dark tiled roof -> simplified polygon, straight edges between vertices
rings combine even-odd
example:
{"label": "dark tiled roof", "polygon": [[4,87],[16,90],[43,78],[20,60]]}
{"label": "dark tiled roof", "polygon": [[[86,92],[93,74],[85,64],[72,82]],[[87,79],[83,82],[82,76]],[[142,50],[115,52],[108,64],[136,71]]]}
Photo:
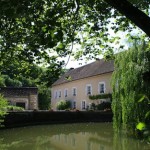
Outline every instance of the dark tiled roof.
{"label": "dark tiled roof", "polygon": [[53,86],[72,81],[81,79],[89,77],[98,75],[107,73],[115,71],[114,70],[114,62],[113,60],[107,61],[103,59],[99,59],[101,60],[98,60],[90,64],[74,69],[69,70],[67,73],[66,73],[59,79],[53,84]]}
{"label": "dark tiled roof", "polygon": [[28,96],[30,94],[34,94],[35,95],[36,94],[37,96],[38,92],[38,88],[36,87],[0,87],[0,94],[5,95],[3,96],[8,97],[13,96],[11,97],[18,96]]}

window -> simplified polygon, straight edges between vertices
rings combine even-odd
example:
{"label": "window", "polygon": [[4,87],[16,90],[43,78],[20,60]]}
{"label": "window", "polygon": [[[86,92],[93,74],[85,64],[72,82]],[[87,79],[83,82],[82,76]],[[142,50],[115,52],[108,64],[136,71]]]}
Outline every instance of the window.
{"label": "window", "polygon": [[57,99],[58,95],[57,91],[55,91],[55,97],[54,95],[55,99]]}
{"label": "window", "polygon": [[76,144],[76,140],[73,136],[71,139],[72,146],[74,147]]}
{"label": "window", "polygon": [[105,83],[104,82],[100,82],[99,85],[99,93],[105,93]]}
{"label": "window", "polygon": [[76,96],[77,94],[77,89],[75,88],[72,89],[73,96]]}
{"label": "window", "polygon": [[61,96],[61,89],[59,92],[59,99]]}
{"label": "window", "polygon": [[91,95],[92,93],[92,88],[90,84],[88,85],[86,85],[86,93],[87,95]]}
{"label": "window", "polygon": [[84,101],[82,101],[81,106],[82,110],[85,110],[86,108],[86,102]]}
{"label": "window", "polygon": [[66,88],[64,91],[64,97],[67,97],[68,95],[68,90]]}
{"label": "window", "polygon": [[76,101],[73,101],[73,107],[72,105],[73,109],[76,109]]}
{"label": "window", "polygon": [[25,109],[25,103],[23,102],[16,102],[16,106],[21,107]]}

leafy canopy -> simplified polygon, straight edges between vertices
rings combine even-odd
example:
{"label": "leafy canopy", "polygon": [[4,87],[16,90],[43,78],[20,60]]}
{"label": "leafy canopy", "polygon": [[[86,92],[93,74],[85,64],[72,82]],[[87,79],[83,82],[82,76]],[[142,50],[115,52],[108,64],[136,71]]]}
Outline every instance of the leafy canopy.
{"label": "leafy canopy", "polygon": [[[131,8],[135,6],[140,9],[139,10],[144,12],[144,17],[148,15],[148,11],[150,2],[147,0],[132,0],[128,1],[124,0],[123,1],[115,0],[51,0],[1,0],[0,5],[0,60],[6,58],[11,60],[11,58],[16,57],[21,60],[25,60],[31,62],[35,61],[40,63],[44,61],[48,63],[54,63],[50,61],[52,60],[56,61],[56,57],[63,57],[73,52],[70,43],[75,44],[80,44],[82,47],[78,50],[77,57],[81,54],[91,57],[94,57],[100,54],[104,50],[112,50],[113,46],[111,43],[115,43],[117,46],[117,42],[120,37],[116,36],[117,31],[132,31],[138,23],[134,20],[140,20],[138,19],[132,20],[136,15],[131,12],[128,14],[126,14],[127,7],[131,6]],[[114,34],[110,33],[110,29],[113,30]],[[81,50],[84,50],[82,54]],[[54,57],[54,51],[56,55]],[[146,24],[146,22],[142,24]]]}

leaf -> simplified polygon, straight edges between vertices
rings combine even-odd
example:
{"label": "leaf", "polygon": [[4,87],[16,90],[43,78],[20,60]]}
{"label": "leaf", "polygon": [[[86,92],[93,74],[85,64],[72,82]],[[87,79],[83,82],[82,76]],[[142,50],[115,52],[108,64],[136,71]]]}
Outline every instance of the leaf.
{"label": "leaf", "polygon": [[145,101],[146,96],[144,94],[138,101],[139,103],[143,101],[144,99]]}
{"label": "leaf", "polygon": [[145,119],[149,117],[150,115],[150,111],[148,111],[145,115]]}
{"label": "leaf", "polygon": [[59,43],[57,47],[59,49],[63,49],[64,48],[64,44],[63,43]]}
{"label": "leaf", "polygon": [[141,132],[144,128],[145,130],[146,124],[144,122],[139,122],[136,127],[136,129],[140,130]]}

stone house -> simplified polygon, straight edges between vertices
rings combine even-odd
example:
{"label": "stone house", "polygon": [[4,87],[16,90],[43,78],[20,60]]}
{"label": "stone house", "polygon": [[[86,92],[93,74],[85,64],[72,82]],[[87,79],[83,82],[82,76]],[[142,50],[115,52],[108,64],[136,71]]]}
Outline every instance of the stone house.
{"label": "stone house", "polygon": [[[107,61],[103,59],[99,59],[101,60],[97,60],[94,62],[81,67],[75,69],[71,69],[66,73],[52,85],[51,94],[52,95],[51,102],[51,106],[55,111],[57,107],[57,103],[61,100],[67,100],[71,101],[72,105],[72,108],[75,108],[79,110],[84,110],[88,107],[89,109],[93,101],[89,99],[89,96],[92,95],[104,94],[108,94],[112,93],[112,90],[110,85],[112,74],[114,70],[114,62],[113,60]],[[100,99],[95,102],[98,103],[98,104],[108,100],[109,102],[109,99]]]}
{"label": "stone house", "polygon": [[17,88],[13,87],[0,87],[0,94],[1,94],[8,100],[11,105],[18,106],[25,108],[25,110],[31,110],[38,109],[38,88],[34,87],[21,87]]}

